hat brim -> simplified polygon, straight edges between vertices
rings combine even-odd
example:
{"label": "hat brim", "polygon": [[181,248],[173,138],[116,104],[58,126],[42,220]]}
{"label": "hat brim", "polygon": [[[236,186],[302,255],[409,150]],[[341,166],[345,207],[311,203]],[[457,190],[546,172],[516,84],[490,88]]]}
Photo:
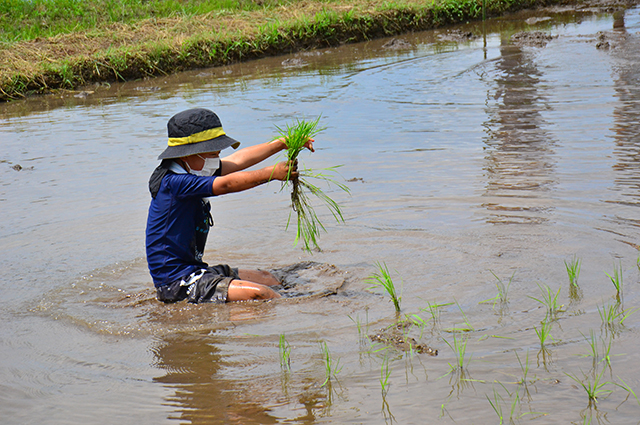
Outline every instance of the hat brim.
{"label": "hat brim", "polygon": [[200,142],[166,147],[168,148],[163,152],[158,157],[159,160],[166,159],[172,159],[184,157],[197,154],[220,151],[229,147],[233,147],[235,150],[240,144],[240,142],[226,135],[222,135],[215,138]]}

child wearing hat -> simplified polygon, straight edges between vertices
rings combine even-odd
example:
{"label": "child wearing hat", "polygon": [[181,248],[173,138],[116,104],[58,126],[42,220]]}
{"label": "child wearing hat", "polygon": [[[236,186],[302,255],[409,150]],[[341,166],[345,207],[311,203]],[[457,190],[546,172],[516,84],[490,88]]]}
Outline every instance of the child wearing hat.
{"label": "child wearing hat", "polygon": [[[168,303],[186,300],[193,303],[208,302],[223,302],[256,299],[272,299],[281,296],[270,287],[281,283],[270,273],[265,271],[232,268],[225,264],[210,266],[201,260],[209,230],[213,223],[207,198],[250,189],[272,180],[284,180],[297,177],[297,165],[283,162],[257,170],[244,171],[287,148],[282,138],[237,151],[221,160],[219,152],[229,147],[237,149],[240,143],[225,134],[217,114],[209,110],[199,108],[183,111],[173,116],[168,123],[168,146],[158,159],[163,160],[150,177],[149,186],[152,198],[149,210],[146,232],[146,249],[148,266],[156,289],[158,300]],[[304,145],[313,152],[313,139]]]}

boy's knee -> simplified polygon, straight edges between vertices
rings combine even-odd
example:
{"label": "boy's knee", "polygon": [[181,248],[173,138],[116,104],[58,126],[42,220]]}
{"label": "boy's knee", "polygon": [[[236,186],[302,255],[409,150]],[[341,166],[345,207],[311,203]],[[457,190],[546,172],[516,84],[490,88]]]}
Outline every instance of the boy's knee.
{"label": "boy's knee", "polygon": [[280,295],[267,286],[260,285],[259,291],[258,294],[258,299],[262,299],[264,300],[269,299],[280,298]]}

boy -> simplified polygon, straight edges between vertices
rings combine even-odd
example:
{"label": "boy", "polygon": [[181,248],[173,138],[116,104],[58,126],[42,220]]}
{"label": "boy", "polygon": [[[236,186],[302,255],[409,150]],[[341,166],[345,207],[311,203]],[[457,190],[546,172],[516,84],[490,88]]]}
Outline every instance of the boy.
{"label": "boy", "polygon": [[[198,108],[179,112],[168,121],[168,146],[158,159],[163,160],[153,173],[149,181],[149,188],[152,196],[146,231],[146,246],[148,266],[156,288],[158,300],[168,303],[186,299],[191,303],[208,302],[223,302],[256,299],[273,299],[281,296],[270,287],[280,284],[270,272],[256,270],[236,269],[225,265],[210,266],[202,261],[202,257],[209,229],[213,224],[208,197],[247,190],[273,180],[284,180],[297,177],[297,165],[285,162],[253,171],[243,171],[286,148],[283,138],[237,151],[221,160],[218,153],[229,146],[237,149],[240,143],[226,135],[217,115],[210,110]],[[311,138],[305,146],[313,152],[313,142]]]}

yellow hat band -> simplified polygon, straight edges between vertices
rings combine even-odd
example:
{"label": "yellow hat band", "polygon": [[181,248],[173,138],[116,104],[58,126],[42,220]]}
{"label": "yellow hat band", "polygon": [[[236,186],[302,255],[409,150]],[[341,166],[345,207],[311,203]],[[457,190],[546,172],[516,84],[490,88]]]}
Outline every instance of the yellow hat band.
{"label": "yellow hat band", "polygon": [[221,126],[217,128],[209,129],[186,137],[174,138],[168,138],[168,146],[178,146],[190,144],[197,143],[213,139],[226,134]]}

